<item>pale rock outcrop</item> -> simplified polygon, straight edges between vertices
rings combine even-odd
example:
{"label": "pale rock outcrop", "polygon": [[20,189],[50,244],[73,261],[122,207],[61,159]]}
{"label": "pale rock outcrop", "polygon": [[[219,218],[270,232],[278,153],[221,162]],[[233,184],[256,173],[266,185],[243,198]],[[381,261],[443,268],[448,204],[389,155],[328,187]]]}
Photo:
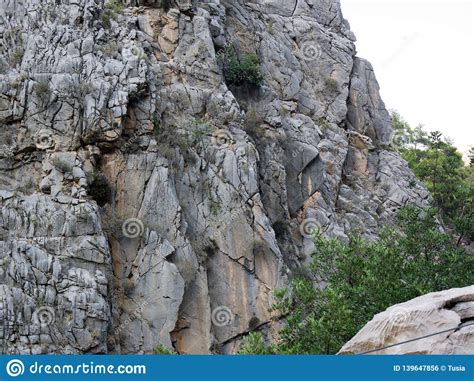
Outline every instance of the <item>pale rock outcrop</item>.
{"label": "pale rock outcrop", "polygon": [[[242,336],[252,328],[272,325],[273,290],[287,286],[293,271],[304,265],[313,247],[309,233],[317,226],[329,235],[346,239],[348,231],[359,229],[367,238],[375,238],[381,225],[392,220],[399,208],[411,202],[424,207],[430,196],[399,155],[391,149],[392,128],[370,64],[356,57],[355,38],[342,14],[338,0],[293,0],[124,1],[125,7],[105,5],[103,0],[20,1],[0,0],[0,32],[2,39],[0,62],[0,202],[2,209],[0,224],[0,346],[5,353],[150,353],[160,344],[184,353],[235,352]],[[252,53],[259,55],[264,82],[260,90],[226,85],[222,71],[222,49],[232,45],[239,54]],[[96,177],[103,179],[94,187]]]}
{"label": "pale rock outcrop", "polygon": [[421,339],[375,352],[373,354],[452,354],[461,355],[474,353],[474,301],[474,286],[464,288],[447,290],[447,291],[431,293],[401,304],[396,305],[377,315],[352,339],[341,349],[340,354],[360,354],[436,333],[449,330],[445,332]]}

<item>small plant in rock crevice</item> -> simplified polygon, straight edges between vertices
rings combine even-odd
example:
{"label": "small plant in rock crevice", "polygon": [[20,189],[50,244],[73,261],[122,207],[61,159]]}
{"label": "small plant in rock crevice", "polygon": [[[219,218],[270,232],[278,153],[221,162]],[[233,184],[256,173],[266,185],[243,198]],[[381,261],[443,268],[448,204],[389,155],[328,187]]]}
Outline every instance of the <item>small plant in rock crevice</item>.
{"label": "small plant in rock crevice", "polygon": [[195,163],[195,158],[187,138],[184,134],[180,132],[178,128],[174,126],[162,126],[156,118],[154,121],[154,135],[160,149],[159,152],[170,161],[176,158],[176,148],[177,148],[186,162],[191,163]]}
{"label": "small plant in rock crevice", "polygon": [[333,93],[337,92],[338,88],[338,83],[335,79],[330,77],[325,80],[325,85],[328,90],[332,93]]}
{"label": "small plant in rock crevice", "polygon": [[24,48],[20,47],[17,47],[11,52],[10,57],[10,63],[12,67],[15,67],[20,64],[23,58],[24,54]]}
{"label": "small plant in rock crevice", "polygon": [[174,355],[177,353],[172,350],[168,348],[161,344],[158,344],[154,349],[154,354],[157,355]]}
{"label": "small plant in rock crevice", "polygon": [[110,201],[112,194],[112,189],[105,175],[99,172],[94,172],[90,178],[88,183],[88,193],[91,198],[96,201],[98,205],[102,207]]}
{"label": "small plant in rock crevice", "polygon": [[52,92],[50,86],[49,82],[45,80],[39,80],[34,86],[34,90],[37,96],[41,101],[43,104],[47,104],[47,103],[51,97]]}
{"label": "small plant in rock crevice", "polygon": [[225,48],[219,55],[223,66],[224,76],[225,80],[228,85],[233,85],[238,86],[249,85],[259,87],[264,83],[264,78],[260,69],[260,59],[256,54],[250,53],[246,53],[239,56],[236,52],[234,47],[230,46]]}
{"label": "small plant in rock crevice", "polygon": [[68,173],[72,172],[73,166],[73,165],[64,159],[63,159],[59,157],[55,157],[51,160],[51,164],[58,170],[63,173]]}
{"label": "small plant in rock crevice", "polygon": [[124,9],[124,5],[121,0],[109,0],[105,5],[105,9],[102,14],[102,21],[103,25],[106,29],[110,29],[112,25],[112,20],[117,20],[119,12],[120,13]]}
{"label": "small plant in rock crevice", "polygon": [[325,133],[330,127],[330,125],[328,121],[324,118],[320,118],[318,122],[318,124],[321,130],[321,132]]}

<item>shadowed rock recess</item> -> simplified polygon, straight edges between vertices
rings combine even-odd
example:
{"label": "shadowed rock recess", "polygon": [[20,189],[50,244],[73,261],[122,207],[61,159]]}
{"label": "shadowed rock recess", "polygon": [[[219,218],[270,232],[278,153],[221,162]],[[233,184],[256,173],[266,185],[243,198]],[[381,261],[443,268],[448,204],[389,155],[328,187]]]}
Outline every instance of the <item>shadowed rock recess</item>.
{"label": "shadowed rock recess", "polygon": [[[185,353],[235,353],[246,332],[258,326],[271,336],[278,317],[269,311],[275,289],[286,287],[293,274],[306,264],[313,247],[310,232],[316,228],[344,240],[353,229],[372,239],[382,224],[392,221],[395,213],[407,203],[426,204],[430,197],[400,156],[391,149],[392,129],[371,64],[356,56],[355,38],[337,0],[281,0],[135,1],[106,3],[102,0],[0,0],[0,205],[0,353],[151,353],[160,345]],[[226,85],[223,68],[230,52],[241,59],[252,54],[259,56],[263,85]]]}

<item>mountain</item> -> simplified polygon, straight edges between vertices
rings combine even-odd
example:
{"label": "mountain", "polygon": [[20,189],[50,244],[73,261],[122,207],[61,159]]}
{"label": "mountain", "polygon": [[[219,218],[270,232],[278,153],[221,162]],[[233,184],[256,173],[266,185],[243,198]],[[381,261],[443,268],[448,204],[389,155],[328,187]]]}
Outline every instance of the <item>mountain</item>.
{"label": "mountain", "polygon": [[405,204],[426,205],[431,197],[392,146],[391,119],[379,94],[379,87],[370,63],[356,55],[355,38],[337,0],[174,0],[152,1],[54,0],[0,0],[0,32],[2,36],[0,63],[0,240],[0,347],[4,353],[151,353],[158,347],[173,347],[181,353],[235,353],[244,334],[257,326],[271,337],[279,318],[270,310],[276,289],[285,288],[293,276],[303,271],[313,248],[311,235],[316,229],[344,240],[352,230],[372,240]]}

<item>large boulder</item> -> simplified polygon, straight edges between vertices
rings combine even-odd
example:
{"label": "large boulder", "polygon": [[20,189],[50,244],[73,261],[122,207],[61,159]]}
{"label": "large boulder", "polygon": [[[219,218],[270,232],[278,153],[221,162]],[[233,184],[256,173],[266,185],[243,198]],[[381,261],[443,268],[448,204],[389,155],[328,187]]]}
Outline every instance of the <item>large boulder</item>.
{"label": "large boulder", "polygon": [[[474,286],[463,288],[453,289],[441,292],[431,293],[401,304],[396,305],[377,315],[351,340],[341,349],[340,354],[362,354],[370,351],[374,354],[474,354]],[[390,348],[374,351],[380,348],[390,347]],[[411,341],[418,338],[422,339]]]}

